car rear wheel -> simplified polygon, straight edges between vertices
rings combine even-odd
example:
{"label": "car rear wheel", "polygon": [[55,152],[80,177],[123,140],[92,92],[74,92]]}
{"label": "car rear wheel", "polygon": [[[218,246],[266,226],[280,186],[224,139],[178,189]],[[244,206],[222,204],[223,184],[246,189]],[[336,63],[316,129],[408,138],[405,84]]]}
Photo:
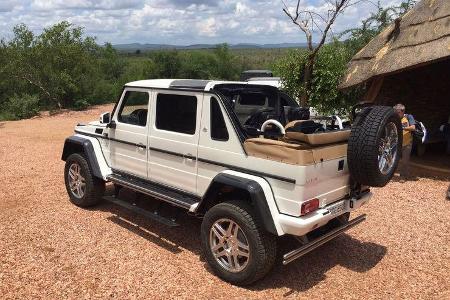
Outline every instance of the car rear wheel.
{"label": "car rear wheel", "polygon": [[251,206],[244,202],[238,201],[219,203],[209,210],[204,217],[201,228],[202,246],[208,263],[216,275],[226,281],[236,285],[247,285],[252,283],[266,275],[274,265],[276,257],[276,237],[273,235],[263,230]]}

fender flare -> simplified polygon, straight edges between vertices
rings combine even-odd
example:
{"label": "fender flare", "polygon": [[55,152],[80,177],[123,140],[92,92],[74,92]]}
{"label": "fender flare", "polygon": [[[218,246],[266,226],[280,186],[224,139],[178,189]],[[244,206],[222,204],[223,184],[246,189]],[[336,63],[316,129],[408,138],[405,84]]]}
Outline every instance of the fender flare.
{"label": "fender flare", "polygon": [[196,213],[205,212],[209,203],[216,201],[215,199],[220,190],[224,186],[231,186],[249,193],[251,203],[260,219],[265,230],[276,235],[280,235],[284,234],[280,226],[278,226],[277,217],[279,213],[275,203],[272,190],[268,182],[264,178],[235,171],[227,170],[216,175],[210,184],[200,203],[196,209]]}
{"label": "fender flare", "polygon": [[97,143],[94,147],[93,143],[92,138],[87,138],[75,135],[66,139],[65,141],[61,159],[65,162],[69,156],[74,153],[83,153],[86,158],[93,175],[98,178],[105,179],[107,175],[105,171],[105,166],[109,169],[106,164],[104,157],[102,155],[100,163],[97,157],[95,148],[100,147],[98,140],[94,139]]}

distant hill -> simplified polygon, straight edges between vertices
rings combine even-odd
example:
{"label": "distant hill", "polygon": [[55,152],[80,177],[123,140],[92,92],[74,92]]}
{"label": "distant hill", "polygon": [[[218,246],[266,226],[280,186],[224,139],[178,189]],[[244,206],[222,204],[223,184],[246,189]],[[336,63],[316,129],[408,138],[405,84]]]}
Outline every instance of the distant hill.
{"label": "distant hill", "polygon": [[[129,52],[134,52],[137,50],[143,51],[162,50],[171,49],[184,50],[207,49],[214,49],[216,46],[216,44],[204,44],[182,45],[158,44],[151,44],[132,43],[128,44],[117,44],[112,46],[120,51]],[[240,44],[231,44],[229,45],[231,49],[261,49],[284,48],[304,48],[307,46],[306,43],[291,43],[269,44],[238,43]]]}

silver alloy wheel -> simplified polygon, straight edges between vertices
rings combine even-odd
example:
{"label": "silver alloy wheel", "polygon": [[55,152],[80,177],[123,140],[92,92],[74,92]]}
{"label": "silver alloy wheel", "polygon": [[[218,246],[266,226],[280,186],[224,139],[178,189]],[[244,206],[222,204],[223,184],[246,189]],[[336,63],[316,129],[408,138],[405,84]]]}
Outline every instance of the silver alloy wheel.
{"label": "silver alloy wheel", "polygon": [[392,121],[386,125],[385,130],[384,136],[381,140],[379,148],[378,160],[378,164],[380,172],[385,175],[391,172],[393,167],[395,164],[397,158],[398,144],[398,136],[397,127]]}
{"label": "silver alloy wheel", "polygon": [[84,196],[86,189],[86,184],[85,179],[81,174],[81,167],[77,162],[76,164],[75,162],[70,165],[68,173],[68,179],[70,190],[71,190],[73,195],[78,198],[82,198]]}
{"label": "silver alloy wheel", "polygon": [[227,218],[223,218],[216,221],[212,226],[210,230],[210,248],[217,262],[226,270],[234,273],[242,271],[248,264],[250,256],[250,249],[248,241],[244,233],[237,223]]}

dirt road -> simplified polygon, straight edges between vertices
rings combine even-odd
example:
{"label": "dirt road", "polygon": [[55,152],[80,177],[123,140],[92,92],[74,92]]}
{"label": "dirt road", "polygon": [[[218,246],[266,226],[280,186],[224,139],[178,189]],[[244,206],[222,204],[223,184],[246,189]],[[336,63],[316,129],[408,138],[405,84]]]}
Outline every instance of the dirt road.
{"label": "dirt road", "polygon": [[0,123],[0,299],[44,298],[48,299],[113,298],[123,299],[198,298],[208,299],[221,298],[293,298],[326,299],[340,298],[383,299],[450,299],[450,202],[444,199],[449,182],[444,179],[422,178],[418,181],[402,184],[394,180],[384,189],[374,189],[374,199],[360,212],[368,214],[368,221],[286,267],[279,265],[266,278],[255,285],[245,288],[235,287],[223,282],[210,273],[201,253],[199,235],[200,221],[184,216],[179,220],[182,226],[173,230],[106,203],[89,210],[77,208],[68,201],[63,181],[63,163],[60,159],[64,139],[73,132],[73,127],[77,122],[97,119],[101,112],[109,110],[112,106],[102,106],[83,112],[72,112],[59,115],[15,122]]}

